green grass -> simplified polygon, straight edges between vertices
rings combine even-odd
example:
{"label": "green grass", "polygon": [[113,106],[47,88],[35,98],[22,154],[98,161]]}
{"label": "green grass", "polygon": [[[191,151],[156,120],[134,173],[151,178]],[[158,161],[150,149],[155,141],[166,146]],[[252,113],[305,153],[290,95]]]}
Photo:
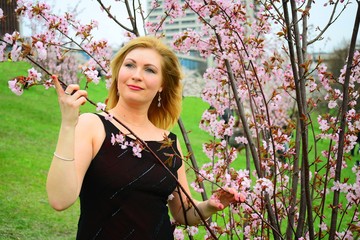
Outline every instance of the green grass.
{"label": "green grass", "polygon": [[[22,96],[17,96],[10,91],[7,81],[18,75],[25,74],[28,65],[21,63],[4,62],[0,64],[0,107],[1,111],[0,128],[0,239],[37,239],[62,240],[75,238],[79,211],[78,203],[67,210],[62,212],[56,212],[48,205],[45,187],[46,177],[55,147],[57,139],[57,135],[60,124],[60,112],[58,106],[57,97],[54,89],[45,90],[42,86],[33,87],[25,92]],[[210,106],[198,98],[186,97],[183,102],[182,119],[188,132],[195,156],[199,166],[209,161],[202,150],[202,143],[213,139],[210,135],[199,129],[199,124],[203,111]],[[89,98],[95,102],[103,102],[107,94],[104,86],[89,86]],[[236,162],[236,170],[245,168],[244,151]],[[95,112],[95,107],[87,103],[82,107],[81,112]],[[186,149],[179,129],[176,125],[173,130],[179,137],[185,155]],[[327,141],[320,141],[319,145],[320,149],[327,149]],[[188,175],[189,184],[194,178],[194,173],[189,170]],[[349,170],[342,173],[342,178],[353,176]],[[192,192],[194,196],[200,200],[200,194]],[[196,239],[203,239],[197,235]],[[308,156],[313,160],[313,155]]]}
{"label": "green grass", "polygon": [[51,159],[52,152],[56,143],[60,119],[56,95],[54,89],[46,91],[41,86],[32,88],[20,97],[12,93],[8,87],[7,80],[20,74],[14,62],[4,62],[0,66],[7,71],[0,71],[0,107],[1,111],[0,130],[0,182],[0,239],[70,239],[69,236],[74,236],[78,212],[76,207],[66,212],[56,212],[48,206],[45,188],[46,176]]}

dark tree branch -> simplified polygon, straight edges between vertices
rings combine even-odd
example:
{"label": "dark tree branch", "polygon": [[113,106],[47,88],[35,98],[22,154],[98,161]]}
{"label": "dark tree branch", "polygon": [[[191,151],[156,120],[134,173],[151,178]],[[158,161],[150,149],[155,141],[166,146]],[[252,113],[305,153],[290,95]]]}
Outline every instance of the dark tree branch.
{"label": "dark tree branch", "polygon": [[[358,6],[357,10],[356,17],[354,24],[353,32],[350,45],[347,64],[346,69],[344,82],[343,87],[343,99],[341,109],[341,115],[338,146],[338,152],[335,171],[335,176],[334,181],[341,181],[341,172],[342,166],[345,134],[346,124],[346,116],[348,108],[349,96],[349,87],[350,77],[352,69],[353,59],[356,46],[356,42],[359,29],[360,19],[360,1],[358,0],[357,1]],[[338,208],[340,191],[335,189],[333,199],[330,232],[329,239],[335,239],[336,230],[337,218],[339,207]]]}

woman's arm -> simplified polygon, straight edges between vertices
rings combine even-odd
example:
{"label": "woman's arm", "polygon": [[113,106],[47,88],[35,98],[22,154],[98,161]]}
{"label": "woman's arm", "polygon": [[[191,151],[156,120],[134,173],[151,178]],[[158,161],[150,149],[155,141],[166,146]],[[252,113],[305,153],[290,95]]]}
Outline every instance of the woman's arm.
{"label": "woman's arm", "polygon": [[[191,197],[185,169],[185,164],[183,164],[178,171],[178,179],[180,183],[191,198],[200,212],[202,216],[205,220],[212,216],[215,212],[222,210],[228,206],[233,202],[242,202],[245,200],[244,196],[240,195],[235,189],[229,188],[220,189],[209,199],[205,201],[197,201]],[[181,224],[196,225],[202,222],[202,220],[199,214],[195,208],[188,199],[186,195],[180,190],[179,194],[178,188],[173,192],[174,198],[168,201],[169,207],[173,217],[175,221]],[[178,143],[178,148],[181,154],[181,149]]]}
{"label": "woman's arm", "polygon": [[50,168],[48,174],[46,188],[50,205],[55,209],[60,211],[66,209],[74,203],[78,197],[81,187],[82,180],[91,161],[92,157],[92,148],[91,131],[88,130],[91,123],[87,117],[79,117],[79,107],[86,102],[86,91],[80,90],[78,85],[71,85],[67,87],[66,91],[75,93],[71,95],[66,95],[56,77],[54,81],[59,101],[62,117],[58,140]]}

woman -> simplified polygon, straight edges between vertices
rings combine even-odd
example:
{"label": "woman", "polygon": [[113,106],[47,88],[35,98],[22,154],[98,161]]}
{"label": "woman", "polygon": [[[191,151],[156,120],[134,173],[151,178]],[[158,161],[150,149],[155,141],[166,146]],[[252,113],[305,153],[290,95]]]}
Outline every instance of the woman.
{"label": "woman", "polygon": [[[168,206],[174,220],[182,224],[194,225],[200,223],[201,219],[191,202],[178,186],[175,176],[187,194],[191,197],[185,172],[185,167],[181,159],[182,154],[176,136],[167,130],[178,120],[181,108],[181,69],[177,57],[158,39],[151,37],[140,37],[130,41],[120,50],[111,63],[111,68],[113,75],[107,103],[107,108],[110,115],[86,113],[78,116],[80,106],[86,102],[87,92],[79,89],[79,85],[69,85],[64,91],[55,76],[54,81],[59,100],[62,118],[58,141],[47,179],[47,190],[50,204],[55,209],[60,211],[70,207],[80,195],[81,212],[78,227],[77,239],[173,239],[173,229],[168,212]],[[194,202],[204,218],[208,218],[214,213],[227,207],[232,201],[244,200],[232,189],[219,191],[218,198],[200,202]],[[147,146],[142,146],[136,137],[144,141]],[[127,127],[125,127],[111,117],[112,115]],[[157,159],[149,149],[153,150],[160,159]]]}

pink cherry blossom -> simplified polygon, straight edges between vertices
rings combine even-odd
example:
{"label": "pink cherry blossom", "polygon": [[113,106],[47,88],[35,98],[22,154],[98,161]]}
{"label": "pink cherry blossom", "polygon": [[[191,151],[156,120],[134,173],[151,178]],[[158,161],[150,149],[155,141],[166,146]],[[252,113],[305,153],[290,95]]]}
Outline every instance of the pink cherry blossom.
{"label": "pink cherry blossom", "polygon": [[14,80],[12,80],[8,81],[8,85],[12,92],[16,94],[17,95],[22,95],[23,93],[23,87],[22,89],[21,84],[20,86],[15,78]]}
{"label": "pink cherry blossom", "polygon": [[54,85],[52,79],[47,79],[49,80],[44,81],[43,86],[44,84],[45,89],[54,88],[56,87]]}
{"label": "pink cherry blossom", "polygon": [[109,114],[106,114],[105,117],[106,120],[111,121],[113,120],[113,115]]}
{"label": "pink cherry blossom", "polygon": [[2,42],[0,44],[0,62],[2,62],[8,59],[7,58],[5,55],[5,51],[4,53],[6,47],[6,43]]}
{"label": "pink cherry blossom", "polygon": [[168,197],[168,201],[172,201],[170,200],[174,199],[174,195],[172,194],[171,193]]}
{"label": "pink cherry blossom", "polygon": [[200,187],[199,186],[196,182],[193,182],[189,185],[195,190],[193,191],[200,192],[198,193],[205,192],[203,191],[205,190]]}
{"label": "pink cherry blossom", "polygon": [[32,68],[28,70],[28,82],[32,83],[36,83],[40,81],[41,81],[42,74],[35,69],[36,68]]}
{"label": "pink cherry blossom", "polygon": [[98,84],[100,80],[99,73],[96,69],[85,68],[84,73],[88,80],[90,83],[90,81],[96,83],[94,84]]}
{"label": "pink cherry blossom", "polygon": [[98,101],[96,111],[104,111],[106,107],[106,104],[99,102]]}
{"label": "pink cherry blossom", "polygon": [[141,151],[142,153],[143,147],[139,144],[136,144],[132,145],[132,147],[133,155],[139,158],[143,157],[142,156]]}
{"label": "pink cherry blossom", "polygon": [[35,46],[37,50],[39,59],[43,60],[46,59],[47,56],[47,52],[45,48],[43,43],[39,41],[35,43]]}
{"label": "pink cherry blossom", "polygon": [[20,46],[16,44],[14,44],[10,53],[11,57],[12,62],[13,61],[17,61],[21,59],[18,58],[20,58],[20,54],[22,49],[21,46]]}
{"label": "pink cherry blossom", "polygon": [[174,231],[174,239],[177,240],[184,240],[184,234],[182,229],[176,228]]}
{"label": "pink cherry blossom", "polygon": [[199,231],[197,227],[195,226],[189,226],[191,227],[187,227],[187,229],[186,229],[190,236],[196,236],[194,235],[198,234]]}
{"label": "pink cherry blossom", "polygon": [[330,126],[329,126],[328,122],[324,119],[321,118],[321,116],[318,116],[318,122],[320,126],[319,125],[320,130],[324,131],[328,130]]}

